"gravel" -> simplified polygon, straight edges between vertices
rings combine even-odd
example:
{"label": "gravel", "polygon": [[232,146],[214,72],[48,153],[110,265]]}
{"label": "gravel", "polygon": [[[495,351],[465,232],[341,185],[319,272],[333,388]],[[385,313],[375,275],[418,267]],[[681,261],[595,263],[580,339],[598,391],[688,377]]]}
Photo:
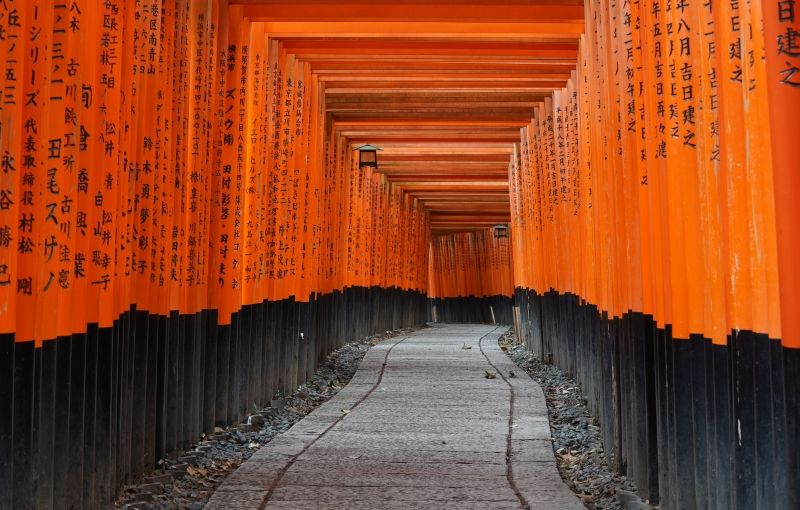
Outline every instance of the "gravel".
{"label": "gravel", "polygon": [[401,329],[372,336],[346,345],[331,354],[316,371],[312,380],[302,385],[289,398],[273,400],[274,407],[267,407],[251,415],[242,423],[224,429],[216,427],[213,434],[204,437],[189,450],[176,460],[160,459],[158,468],[139,484],[127,487],[113,505],[118,508],[139,509],[201,509],[214,491],[224,479],[261,447],[269,442],[277,435],[284,432],[317,407],[331,398],[349,382],[369,348],[388,338],[407,334],[415,329]]}
{"label": "gravel", "polygon": [[561,477],[589,509],[613,509],[652,508],[636,496],[636,487],[630,480],[614,471],[606,461],[598,422],[589,412],[581,389],[577,382],[568,376],[559,368],[536,359],[518,340],[514,332],[510,330],[500,338],[499,343],[508,356],[543,388],[547,404],[554,451]]}

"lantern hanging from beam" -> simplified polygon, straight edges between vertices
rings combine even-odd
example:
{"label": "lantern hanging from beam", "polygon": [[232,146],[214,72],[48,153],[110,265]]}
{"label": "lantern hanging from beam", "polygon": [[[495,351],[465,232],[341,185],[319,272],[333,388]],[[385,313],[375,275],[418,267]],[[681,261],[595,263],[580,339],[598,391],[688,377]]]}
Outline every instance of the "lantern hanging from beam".
{"label": "lantern hanging from beam", "polygon": [[508,238],[509,236],[508,226],[506,225],[500,224],[494,226],[494,230],[495,238]]}
{"label": "lantern hanging from beam", "polygon": [[377,151],[383,150],[379,148],[371,145],[364,145],[357,148],[359,152],[359,168],[370,167],[376,169],[378,168],[377,155]]}

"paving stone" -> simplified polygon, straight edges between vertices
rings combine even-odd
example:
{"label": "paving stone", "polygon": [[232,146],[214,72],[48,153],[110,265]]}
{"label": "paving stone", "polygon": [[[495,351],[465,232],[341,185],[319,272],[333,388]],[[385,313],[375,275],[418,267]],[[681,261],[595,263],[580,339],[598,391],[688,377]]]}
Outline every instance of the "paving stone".
{"label": "paving stone", "polygon": [[[379,433],[402,432],[406,431],[412,433],[424,432],[442,434],[453,434],[454,426],[452,420],[445,419],[432,423],[417,423],[400,420],[389,421],[379,420],[368,422],[348,420],[337,427],[340,432],[356,432],[366,423],[370,423],[372,431]],[[485,434],[489,435],[502,434],[507,434],[508,428],[507,423],[487,423],[479,421],[459,422],[457,428],[458,433],[466,435],[476,435]]]}
{"label": "paving stone", "polygon": [[[429,510],[433,509],[440,510],[519,510],[520,506],[517,498],[499,501],[495,500],[479,500],[467,502],[425,501],[399,501],[395,502],[389,501],[380,501],[378,508],[382,510]],[[278,510],[296,510],[300,508],[305,508],[319,510],[376,510],[375,501],[363,501],[351,499],[341,499],[323,502],[315,500],[298,500],[290,502],[280,501],[271,501],[268,508]],[[547,510],[554,510],[559,507],[552,507]]]}
{"label": "paving stone", "polygon": [[378,447],[374,448],[328,448],[316,447],[308,450],[301,458],[312,460],[323,460],[327,458],[356,459],[390,462],[406,462],[468,464],[487,463],[491,462],[505,464],[506,449],[493,452],[482,451],[478,452],[443,450],[423,450],[423,449],[407,451],[396,449],[389,450]]}
{"label": "paving stone", "polygon": [[319,470],[291,469],[281,481],[282,485],[356,487],[382,487],[469,488],[480,486],[492,486],[501,487],[507,484],[506,472],[491,475],[470,473],[450,475],[439,473],[434,476],[423,469],[416,473],[393,473],[388,477],[385,465],[381,465],[378,472],[363,472],[341,471],[337,469],[325,470]]}
{"label": "paving stone", "polygon": [[425,462],[400,462],[372,461],[361,458],[344,462],[335,459],[325,460],[308,459],[301,457],[294,463],[291,473],[324,471],[335,471],[345,476],[358,476],[365,473],[372,474],[380,469],[382,474],[389,475],[417,475],[429,477],[449,476],[480,477],[506,477],[506,463],[481,462],[475,463]]}
{"label": "paving stone", "polygon": [[[509,461],[515,485],[531,508],[583,508],[579,501],[561,480],[555,464],[543,391],[502,352],[496,342],[506,328],[480,325],[452,325],[416,331],[399,343],[393,338],[369,350],[351,383],[337,395],[259,451],[228,478],[211,499],[207,508],[342,509],[501,509],[523,507],[506,475]],[[510,462],[507,457],[512,390],[514,397]],[[264,502],[271,484],[278,483],[268,502]],[[485,379],[486,370],[499,373],[497,379]],[[383,361],[391,348],[386,367]],[[507,377],[514,370],[518,377]]]}
{"label": "paving stone", "polygon": [[272,497],[274,501],[294,501],[307,498],[311,492],[318,501],[328,501],[344,498],[354,499],[373,502],[373,508],[380,508],[385,501],[392,501],[396,502],[405,501],[472,501],[476,500],[493,501],[513,500],[514,494],[509,486],[491,486],[487,484],[483,486],[453,488],[431,487],[388,487],[384,486],[368,487],[358,487],[336,486],[328,487],[316,486],[312,487],[281,484]]}
{"label": "paving stone", "polygon": [[268,492],[267,490],[248,490],[232,485],[230,489],[223,483],[212,496],[205,507],[208,510],[254,509],[258,509],[266,497]]}
{"label": "paving stone", "polygon": [[512,439],[512,451],[511,453],[513,462],[555,462],[552,450],[552,443],[550,439]]}

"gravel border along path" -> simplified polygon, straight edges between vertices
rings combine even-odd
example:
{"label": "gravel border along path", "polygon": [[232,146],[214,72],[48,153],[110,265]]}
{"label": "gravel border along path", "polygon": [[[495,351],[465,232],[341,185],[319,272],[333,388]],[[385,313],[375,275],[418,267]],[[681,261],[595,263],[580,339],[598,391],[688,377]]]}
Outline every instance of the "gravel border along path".
{"label": "gravel border along path", "polygon": [[619,509],[647,509],[652,507],[639,500],[634,483],[613,470],[606,461],[599,427],[595,418],[590,415],[580,386],[559,368],[536,359],[517,338],[512,329],[498,340],[501,347],[515,364],[531,376],[544,389],[553,441],[553,448],[561,477],[588,509],[594,510]]}
{"label": "gravel border along path", "polygon": [[388,338],[408,334],[417,328],[409,328],[378,334],[346,345],[331,354],[316,371],[312,380],[300,386],[290,397],[286,398],[283,408],[267,407],[249,416],[244,423],[223,429],[217,427],[214,434],[205,437],[176,460],[160,460],[158,468],[141,483],[127,487],[114,504],[115,508],[138,509],[202,509],[212,494],[222,481],[263,445],[271,441],[275,436],[284,432],[314,409],[336,395],[353,377],[361,361],[371,347]]}

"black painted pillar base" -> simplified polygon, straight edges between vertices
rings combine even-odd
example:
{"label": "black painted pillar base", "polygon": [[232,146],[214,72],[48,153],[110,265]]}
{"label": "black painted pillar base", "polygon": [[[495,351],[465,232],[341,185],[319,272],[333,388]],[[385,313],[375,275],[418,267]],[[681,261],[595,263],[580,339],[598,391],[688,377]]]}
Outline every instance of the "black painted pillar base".
{"label": "black painted pillar base", "polygon": [[651,317],[633,311],[613,319],[575,296],[549,292],[543,295],[522,288],[515,291],[515,305],[519,310],[519,336],[538,358],[557,364],[580,382],[590,409],[600,423],[607,454],[615,467],[635,482],[642,497],[665,508],[763,509],[800,508],[800,350],[783,348],[778,340],[750,331],[733,331],[725,344],[715,344],[698,334],[686,339],[673,338],[671,326],[656,324]]}
{"label": "black painted pillar base", "polygon": [[312,376],[319,362],[344,343],[387,330],[422,325],[426,318],[426,297],[420,293],[375,287],[349,288],[329,294],[312,296],[307,303],[290,299],[244,306],[227,325],[219,326],[216,311],[159,316],[132,307],[107,328],[88,324],[86,333],[44,341],[38,349],[33,342],[15,342],[13,335],[0,335],[0,508],[107,508],[123,485],[142,479],[162,457],[176,457],[203,434],[213,432],[214,427],[237,423],[265,405],[280,391],[289,393]]}

